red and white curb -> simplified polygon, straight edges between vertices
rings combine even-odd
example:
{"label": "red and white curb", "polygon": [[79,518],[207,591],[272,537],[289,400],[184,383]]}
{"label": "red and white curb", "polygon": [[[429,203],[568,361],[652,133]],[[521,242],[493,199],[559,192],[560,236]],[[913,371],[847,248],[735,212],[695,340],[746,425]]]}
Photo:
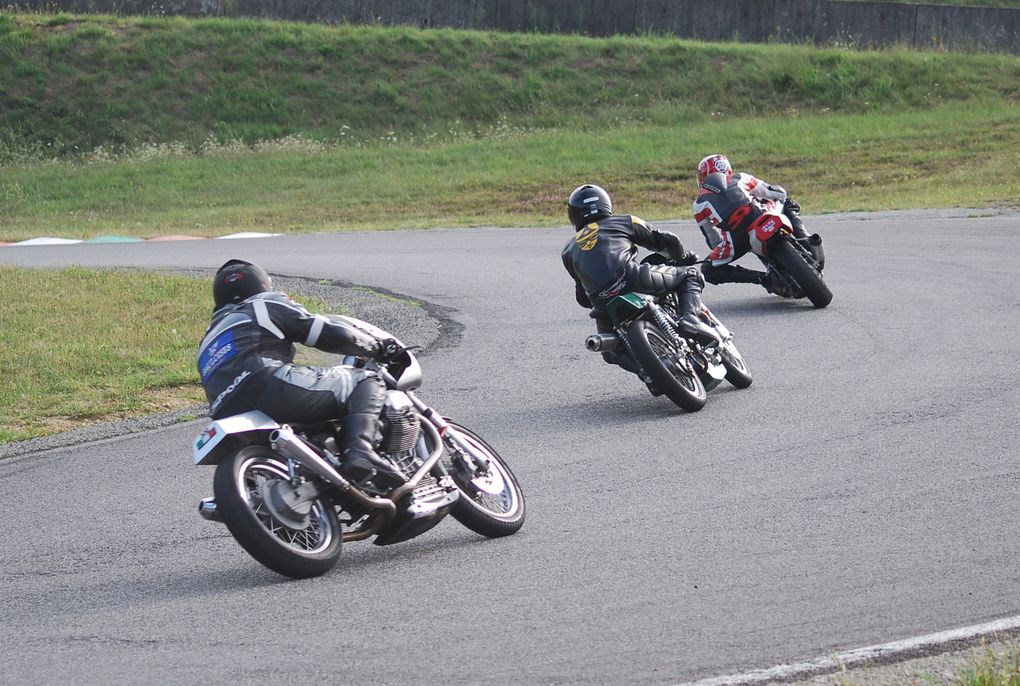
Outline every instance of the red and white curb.
{"label": "red and white curb", "polygon": [[957,646],[952,644],[969,644],[979,639],[1020,630],[1020,615],[986,623],[855,649],[838,654],[821,657],[809,661],[778,665],[770,668],[750,671],[745,673],[713,677],[684,683],[677,686],[745,686],[775,682],[787,682],[806,679],[868,664],[886,664],[913,658],[939,654]]}

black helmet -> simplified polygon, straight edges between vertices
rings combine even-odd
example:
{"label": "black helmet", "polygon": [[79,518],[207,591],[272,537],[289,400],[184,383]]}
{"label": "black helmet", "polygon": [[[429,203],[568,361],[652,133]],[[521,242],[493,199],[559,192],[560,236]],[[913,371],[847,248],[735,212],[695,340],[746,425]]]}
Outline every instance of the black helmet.
{"label": "black helmet", "polygon": [[606,191],[597,185],[585,184],[575,189],[570,195],[567,203],[569,219],[575,230],[579,230],[586,224],[613,215],[611,199]]}
{"label": "black helmet", "polygon": [[222,265],[215,274],[213,286],[213,294],[216,309],[228,304],[236,304],[258,293],[269,291],[272,286],[272,279],[265,270],[258,265],[239,259],[231,259]]}

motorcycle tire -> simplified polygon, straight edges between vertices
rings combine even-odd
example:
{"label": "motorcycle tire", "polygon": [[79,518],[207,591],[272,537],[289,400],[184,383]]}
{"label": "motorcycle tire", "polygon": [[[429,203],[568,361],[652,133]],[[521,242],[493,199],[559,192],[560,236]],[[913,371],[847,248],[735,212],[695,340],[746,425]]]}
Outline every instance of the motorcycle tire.
{"label": "motorcycle tire", "polygon": [[[525,520],[525,500],[520,485],[509,467],[494,449],[476,434],[462,426],[451,423],[452,428],[477,451],[483,454],[490,461],[490,476],[485,478],[487,489],[479,487],[476,483],[477,479],[470,479],[454,465],[447,463],[446,468],[461,494],[451,510],[452,516],[469,529],[483,536],[494,538],[512,535],[522,527]],[[495,493],[487,492],[494,487],[500,490]]]}
{"label": "motorcycle tire", "polygon": [[824,308],[830,303],[833,297],[822,276],[813,266],[809,264],[794,246],[784,239],[777,239],[768,243],[769,257],[779,265],[785,273],[795,281],[805,295],[816,308]]}
{"label": "motorcycle tire", "polygon": [[749,368],[739,352],[731,342],[726,342],[720,350],[720,355],[723,365],[726,370],[725,378],[730,384],[739,389],[743,389],[749,387],[753,380]]}
{"label": "motorcycle tire", "polygon": [[214,479],[214,492],[218,509],[224,522],[235,539],[253,558],[268,568],[282,575],[294,578],[309,578],[324,574],[335,566],[341,554],[342,530],[335,508],[325,499],[315,500],[304,528],[295,528],[274,516],[267,507],[262,495],[274,480],[289,481],[286,460],[267,446],[256,445],[243,448],[218,463]]}
{"label": "motorcycle tire", "polygon": [[628,325],[627,333],[633,355],[640,366],[651,378],[654,384],[672,401],[687,412],[696,412],[705,405],[707,398],[706,389],[695,371],[686,371],[675,359],[677,352],[675,346],[669,339],[655,324],[643,319],[636,319]]}

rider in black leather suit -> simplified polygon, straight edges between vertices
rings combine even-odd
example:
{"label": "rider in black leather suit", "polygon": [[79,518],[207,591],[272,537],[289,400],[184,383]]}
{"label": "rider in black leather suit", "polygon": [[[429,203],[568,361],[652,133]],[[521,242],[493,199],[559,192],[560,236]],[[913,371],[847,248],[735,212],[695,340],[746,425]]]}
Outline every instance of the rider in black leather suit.
{"label": "rider in black leather suit", "polygon": [[[700,296],[705,281],[697,268],[687,266],[698,262],[698,256],[686,250],[675,234],[657,229],[635,216],[613,214],[611,200],[604,189],[588,183],[574,190],[568,200],[568,216],[576,232],[562,250],[562,259],[564,266],[575,282],[575,296],[579,305],[590,309],[599,333],[610,333],[614,329],[604,306],[614,297],[628,291],[657,295],[674,291],[678,293],[681,309],[681,327],[707,345],[719,344],[719,339],[714,330],[706,326],[696,314],[702,307]],[[625,349],[602,352],[604,360],[641,376],[641,369]],[[664,254],[682,266],[641,264],[634,259],[639,246]]]}
{"label": "rider in black leather suit", "polygon": [[374,443],[386,390],[382,381],[373,371],[342,365],[324,369],[294,365],[295,342],[337,354],[384,360],[396,350],[394,340],[381,341],[363,331],[309,312],[284,293],[271,292],[272,280],[260,266],[233,258],[220,267],[215,276],[213,288],[215,306],[212,319],[198,350],[198,369],[210,407],[210,415],[216,419],[252,410],[261,410],[278,422],[314,422],[343,418],[339,438],[342,455],[341,473],[360,484],[381,487],[398,485],[406,480],[398,469],[375,452]]}

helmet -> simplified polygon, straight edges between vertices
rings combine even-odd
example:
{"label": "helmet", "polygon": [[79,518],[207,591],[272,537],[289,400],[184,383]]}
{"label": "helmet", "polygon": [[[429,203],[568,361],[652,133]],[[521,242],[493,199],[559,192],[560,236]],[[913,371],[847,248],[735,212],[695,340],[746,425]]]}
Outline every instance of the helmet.
{"label": "helmet", "polygon": [[575,230],[580,230],[585,224],[613,215],[611,199],[606,191],[597,185],[585,184],[577,188],[571,193],[567,202],[569,219]]}
{"label": "helmet", "polygon": [[216,310],[225,305],[238,303],[258,293],[269,291],[272,286],[272,279],[265,270],[258,265],[239,259],[231,259],[222,265],[215,274],[213,286],[213,293]]}
{"label": "helmet", "polygon": [[727,184],[732,174],[732,167],[726,156],[718,154],[705,157],[698,165],[697,172],[699,188],[703,183],[707,175],[719,172],[725,173]]}

